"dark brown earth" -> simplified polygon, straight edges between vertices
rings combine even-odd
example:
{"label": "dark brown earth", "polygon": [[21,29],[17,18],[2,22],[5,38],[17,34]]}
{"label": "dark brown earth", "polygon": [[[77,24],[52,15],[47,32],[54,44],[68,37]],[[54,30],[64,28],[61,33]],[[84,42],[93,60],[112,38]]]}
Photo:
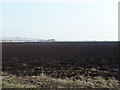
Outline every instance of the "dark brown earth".
{"label": "dark brown earth", "polygon": [[102,76],[106,78],[106,79],[109,77],[115,77],[115,79],[120,80],[120,75],[119,77],[120,71],[120,66],[119,68],[120,62],[119,60],[120,58],[118,54],[118,42],[38,42],[40,43],[34,42],[35,43],[29,42],[25,42],[23,43],[17,42],[15,43],[3,43],[2,46],[2,66],[3,72],[8,72],[15,75],[21,75],[26,76],[39,75],[42,73],[41,72],[52,77],[59,78],[70,78],[75,77],[72,79],[81,79],[77,76],[81,75],[94,77],[97,76]]}

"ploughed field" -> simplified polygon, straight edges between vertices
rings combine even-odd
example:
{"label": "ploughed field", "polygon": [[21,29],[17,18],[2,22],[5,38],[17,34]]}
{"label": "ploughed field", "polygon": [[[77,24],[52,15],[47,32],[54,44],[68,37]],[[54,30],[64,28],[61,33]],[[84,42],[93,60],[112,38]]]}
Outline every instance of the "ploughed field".
{"label": "ploughed field", "polygon": [[41,73],[43,73],[54,78],[70,78],[74,80],[80,80],[81,78],[80,76],[82,75],[88,77],[92,77],[101,76],[105,78],[106,80],[110,77],[114,77],[116,80],[120,80],[120,69],[119,64],[120,66],[118,51],[118,42],[38,42],[16,42],[12,43],[8,42],[10,43],[2,43],[2,66],[3,72],[7,72],[14,75],[21,76],[34,76],[41,75]]}

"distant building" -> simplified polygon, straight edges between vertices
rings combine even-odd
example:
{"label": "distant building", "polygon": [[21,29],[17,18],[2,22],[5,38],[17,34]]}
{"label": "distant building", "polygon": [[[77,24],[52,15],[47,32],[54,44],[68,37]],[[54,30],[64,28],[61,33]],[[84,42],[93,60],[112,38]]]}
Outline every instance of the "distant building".
{"label": "distant building", "polygon": [[48,39],[48,42],[55,42],[55,39]]}

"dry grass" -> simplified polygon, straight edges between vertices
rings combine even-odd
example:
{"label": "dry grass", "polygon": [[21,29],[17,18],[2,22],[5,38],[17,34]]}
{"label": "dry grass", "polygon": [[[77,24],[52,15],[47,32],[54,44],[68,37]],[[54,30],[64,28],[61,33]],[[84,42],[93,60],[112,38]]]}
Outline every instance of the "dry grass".
{"label": "dry grass", "polygon": [[74,80],[71,78],[62,79],[60,78],[53,78],[49,76],[44,75],[44,74],[37,76],[21,76],[11,75],[7,73],[4,73],[3,76],[3,83],[2,81],[3,88],[12,88],[10,87],[15,88],[77,88],[75,87],[80,88],[120,88],[120,84],[119,84],[120,82],[112,77],[107,80],[104,79],[104,77],[99,76],[92,78],[93,77],[80,76],[81,80]]}

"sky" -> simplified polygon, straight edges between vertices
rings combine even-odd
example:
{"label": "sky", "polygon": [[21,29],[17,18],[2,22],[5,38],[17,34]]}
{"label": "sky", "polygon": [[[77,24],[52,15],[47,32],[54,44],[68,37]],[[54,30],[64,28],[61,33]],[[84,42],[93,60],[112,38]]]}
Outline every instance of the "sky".
{"label": "sky", "polygon": [[2,26],[0,26],[2,31],[2,36],[5,37],[25,37],[29,38],[46,39],[54,39],[58,41],[80,41],[85,40],[110,41],[114,41],[118,40],[118,3],[116,2],[103,1],[101,2],[97,0],[98,1],[93,1],[89,2],[85,1],[86,2],[67,2],[69,1],[63,2],[4,2],[0,3],[0,8],[2,12],[0,12],[0,20],[3,22],[0,22]]}

